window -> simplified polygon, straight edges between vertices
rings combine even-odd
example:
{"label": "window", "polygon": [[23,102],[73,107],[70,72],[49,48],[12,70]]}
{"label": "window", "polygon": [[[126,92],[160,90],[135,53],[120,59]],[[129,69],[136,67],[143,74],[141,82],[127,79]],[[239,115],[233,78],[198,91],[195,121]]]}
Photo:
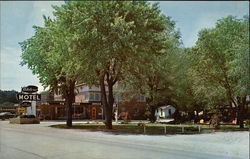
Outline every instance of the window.
{"label": "window", "polygon": [[86,93],[85,96],[85,100],[89,100],[89,93]]}
{"label": "window", "polygon": [[95,101],[100,101],[100,95],[101,94],[97,93],[95,95]]}
{"label": "window", "polygon": [[137,101],[140,102],[145,102],[145,97],[141,95],[138,95],[136,98]]}
{"label": "window", "polygon": [[91,101],[100,101],[100,94],[98,93],[90,93],[89,96],[90,94],[89,99]]}
{"label": "window", "polygon": [[169,115],[173,114],[172,113],[170,108],[168,111],[169,111]]}
{"label": "window", "polygon": [[93,101],[95,97],[93,93],[90,93],[89,100]]}

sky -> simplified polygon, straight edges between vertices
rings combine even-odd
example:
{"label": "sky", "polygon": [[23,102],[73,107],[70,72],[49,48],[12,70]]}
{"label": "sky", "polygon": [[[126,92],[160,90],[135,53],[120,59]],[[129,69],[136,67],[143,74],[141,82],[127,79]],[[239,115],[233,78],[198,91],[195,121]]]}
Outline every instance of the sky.
{"label": "sky", "polygon": [[[22,87],[29,85],[34,85],[38,86],[40,92],[44,89],[39,82],[37,75],[33,75],[31,70],[30,70],[25,66],[20,66],[21,58],[21,49],[19,43],[29,38],[35,34],[32,25],[43,26],[43,19],[42,15],[51,16],[53,17],[53,9],[50,5],[57,5],[59,6],[65,2],[62,1],[0,1],[0,8],[1,14],[0,22],[1,26],[0,31],[0,52],[1,50],[0,59],[0,90],[15,90],[20,91]],[[197,39],[197,35],[200,30],[206,28],[211,28],[215,26],[217,20],[230,15],[236,16],[241,19],[245,15],[249,15],[249,2],[245,1],[178,1],[160,1],[159,4],[162,13],[172,18],[176,23],[176,28],[180,30],[184,47],[190,47],[194,46]]]}

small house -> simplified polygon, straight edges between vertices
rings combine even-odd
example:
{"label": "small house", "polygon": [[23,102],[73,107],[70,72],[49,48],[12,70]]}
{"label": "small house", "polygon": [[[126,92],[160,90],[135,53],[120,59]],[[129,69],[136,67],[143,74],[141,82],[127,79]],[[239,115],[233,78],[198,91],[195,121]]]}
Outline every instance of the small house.
{"label": "small house", "polygon": [[155,111],[155,115],[158,122],[160,119],[165,119],[170,118],[171,115],[175,113],[176,110],[175,107],[174,107],[170,105],[165,105],[167,106],[162,106],[158,107]]}

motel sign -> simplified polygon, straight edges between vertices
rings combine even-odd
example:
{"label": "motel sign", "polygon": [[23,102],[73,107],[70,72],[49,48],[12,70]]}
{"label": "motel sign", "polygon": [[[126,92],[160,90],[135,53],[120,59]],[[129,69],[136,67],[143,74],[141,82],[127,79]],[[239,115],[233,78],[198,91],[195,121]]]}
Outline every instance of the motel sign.
{"label": "motel sign", "polygon": [[41,94],[26,94],[18,93],[17,95],[17,99],[20,100],[37,101],[40,101],[41,99]]}
{"label": "motel sign", "polygon": [[16,94],[16,99],[23,103],[20,104],[20,108],[18,109],[19,113],[24,113],[28,115],[32,115],[36,116],[36,101],[41,101],[41,94],[37,94],[36,92],[38,91],[38,87],[33,85],[29,85],[29,86],[21,88],[21,92]]}
{"label": "motel sign", "polygon": [[37,86],[29,85],[30,86],[24,87],[20,90],[23,92],[29,93],[33,93],[38,91],[38,87]]}

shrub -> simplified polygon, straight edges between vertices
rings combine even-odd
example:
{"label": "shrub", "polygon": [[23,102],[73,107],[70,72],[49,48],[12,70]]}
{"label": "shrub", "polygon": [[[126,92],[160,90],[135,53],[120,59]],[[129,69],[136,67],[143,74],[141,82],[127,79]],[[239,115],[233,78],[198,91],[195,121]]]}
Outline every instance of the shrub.
{"label": "shrub", "polygon": [[220,119],[218,114],[214,114],[212,117],[211,121],[211,125],[216,129],[219,129],[220,125]]}
{"label": "shrub", "polygon": [[141,121],[136,125],[139,126],[145,126],[145,123]]}
{"label": "shrub", "polygon": [[244,120],[244,124],[247,125],[249,125],[249,123],[250,125],[249,120]]}

